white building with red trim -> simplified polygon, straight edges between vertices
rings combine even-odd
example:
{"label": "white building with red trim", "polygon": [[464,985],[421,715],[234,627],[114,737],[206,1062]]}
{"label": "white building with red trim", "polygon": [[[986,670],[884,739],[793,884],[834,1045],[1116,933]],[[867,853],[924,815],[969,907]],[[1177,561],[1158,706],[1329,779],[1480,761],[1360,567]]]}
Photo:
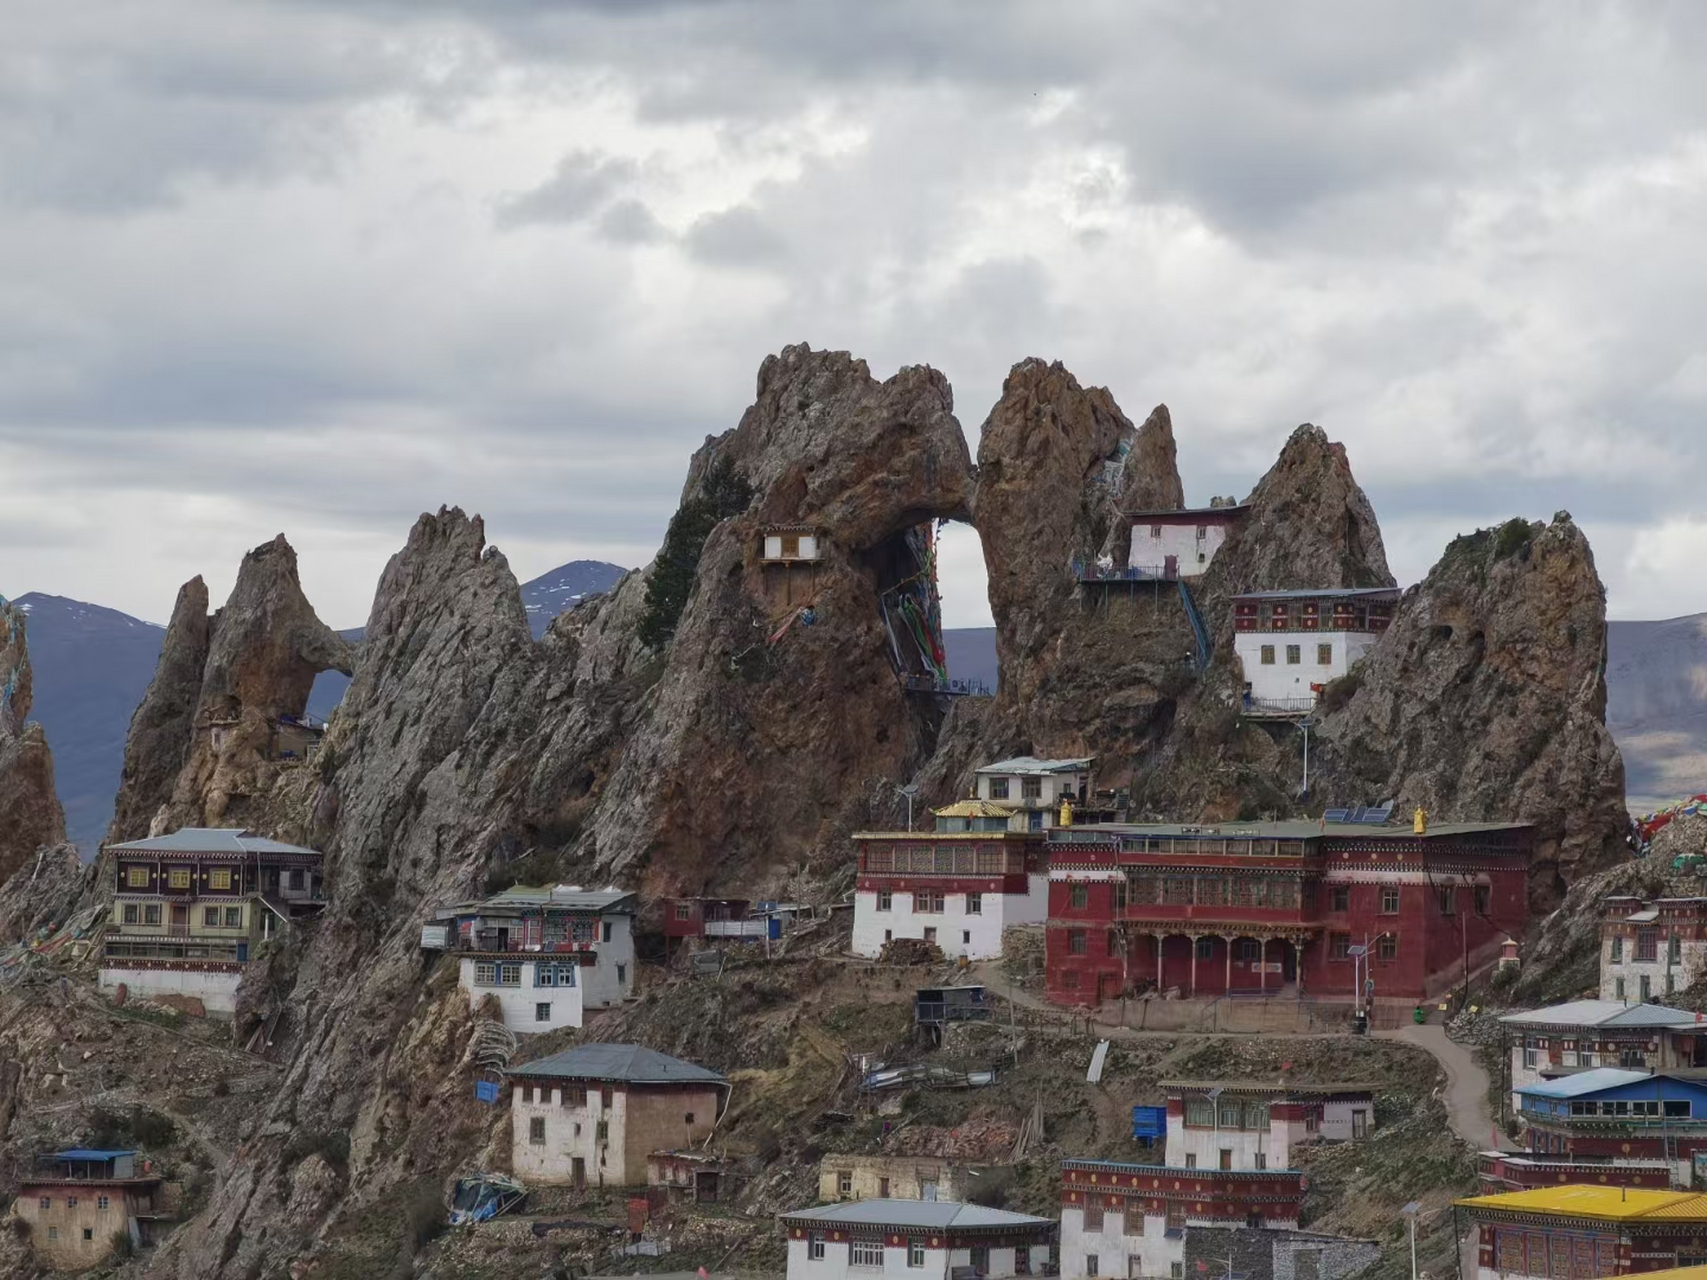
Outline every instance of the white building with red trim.
{"label": "white building with red trim", "polygon": [[871,1199],[795,1211],[780,1216],[788,1237],[787,1280],[858,1280],[863,1276],[887,1280],[950,1280],[958,1268],[971,1268],[985,1280],[1047,1274],[1056,1225],[1053,1220],[957,1202]]}
{"label": "white building with red trim", "polygon": [[1170,580],[1178,578],[1194,579],[1204,574],[1232,529],[1248,510],[1247,506],[1217,499],[1210,507],[1133,512],[1128,567],[1135,575]]}
{"label": "white building with red trim", "polygon": [[1168,1098],[1165,1164],[1175,1168],[1252,1171],[1293,1168],[1295,1150],[1303,1144],[1361,1138],[1374,1128],[1375,1084],[1355,1083],[1313,1085],[1244,1081],[1174,1081],[1161,1082]]}
{"label": "white building with red trim", "polygon": [[1247,709],[1302,713],[1312,708],[1324,684],[1343,675],[1378,642],[1389,626],[1399,594],[1398,588],[1330,588],[1250,592],[1234,596],[1234,650],[1243,668]]}

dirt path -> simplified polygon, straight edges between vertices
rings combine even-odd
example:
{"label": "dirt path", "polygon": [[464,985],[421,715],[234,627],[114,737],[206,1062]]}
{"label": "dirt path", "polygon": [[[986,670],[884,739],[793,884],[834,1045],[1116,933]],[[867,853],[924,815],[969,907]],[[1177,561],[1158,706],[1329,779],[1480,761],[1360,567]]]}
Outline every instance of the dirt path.
{"label": "dirt path", "polygon": [[1445,1100],[1451,1129],[1476,1150],[1509,1150],[1515,1147],[1494,1122],[1489,1096],[1490,1080],[1469,1049],[1449,1039],[1443,1026],[1435,1024],[1408,1025],[1398,1030],[1375,1032],[1376,1038],[1402,1041],[1427,1051],[1442,1065],[1448,1080]]}

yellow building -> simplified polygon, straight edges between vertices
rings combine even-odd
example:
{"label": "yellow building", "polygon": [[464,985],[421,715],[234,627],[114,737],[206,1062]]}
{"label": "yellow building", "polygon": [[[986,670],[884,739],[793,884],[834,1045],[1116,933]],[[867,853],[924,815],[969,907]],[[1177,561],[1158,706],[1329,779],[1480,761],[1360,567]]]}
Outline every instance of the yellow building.
{"label": "yellow building", "polygon": [[134,1151],[71,1149],[40,1158],[32,1171],[21,1176],[12,1214],[26,1225],[30,1249],[39,1260],[58,1270],[84,1270],[107,1259],[121,1237],[133,1248],[152,1243],[154,1225],[159,1219],[160,1176]]}
{"label": "yellow building", "polygon": [[1707,1195],[1692,1192],[1573,1184],[1467,1198],[1454,1203],[1461,1222],[1467,1218],[1476,1252],[1476,1280],[1592,1280],[1641,1272],[1645,1278],[1674,1270],[1683,1275],[1707,1268]]}

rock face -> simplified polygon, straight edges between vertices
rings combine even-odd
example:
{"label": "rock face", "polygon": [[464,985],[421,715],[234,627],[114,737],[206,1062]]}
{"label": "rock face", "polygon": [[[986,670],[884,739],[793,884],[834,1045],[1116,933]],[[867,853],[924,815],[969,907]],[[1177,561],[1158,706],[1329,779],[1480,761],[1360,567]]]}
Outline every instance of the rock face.
{"label": "rock face", "polygon": [[1118,515],[1103,544],[1103,552],[1114,565],[1125,565],[1129,559],[1131,529],[1134,515],[1148,511],[1178,510],[1185,506],[1183,486],[1177,469],[1177,452],[1169,410],[1166,405],[1158,405],[1135,433],[1126,452],[1115,487],[1115,508]]}
{"label": "rock face", "polygon": [[1420,804],[1434,820],[1527,820],[1536,826],[1536,851],[1531,876],[1531,904],[1539,910],[1557,903],[1569,883],[1620,858],[1626,829],[1623,762],[1604,724],[1606,637],[1604,595],[1587,539],[1563,511],[1550,524],[1516,521],[1455,540],[1423,582],[1405,593],[1390,630],[1354,675],[1356,690],[1344,705],[1321,719],[1324,765],[1350,798],[1394,797],[1405,812]]}
{"label": "rock face", "polygon": [[192,740],[195,711],[199,701],[209,644],[208,590],[199,574],[181,587],[174,606],[154,678],[131,720],[114,816],[108,832],[108,840],[122,841],[147,835],[155,814],[170,801]]}
{"label": "rock face", "polygon": [[32,678],[26,638],[26,613],[0,598],[0,883],[35,856],[40,848],[65,841],[65,816],[55,793],[51,754],[41,725],[27,720],[32,703]]}
{"label": "rock face", "polygon": [[[735,429],[705,444],[692,462],[686,500],[717,457],[727,459],[754,490],[748,511],[720,523],[705,542],[695,585],[654,687],[591,822],[585,854],[610,871],[649,866],[646,889],[679,890],[823,852],[836,837],[869,818],[865,797],[880,789],[888,808],[894,784],[910,776],[934,750],[939,714],[932,699],[906,694],[899,683],[880,601],[919,571],[905,535],[939,518],[965,518],[970,500],[970,463],[946,379],[929,367],[907,367],[882,383],[850,355],[795,346],[767,359],[759,371],[756,400]],[[764,528],[777,525],[816,528],[824,539],[816,565],[761,564]]]}
{"label": "rock face", "polygon": [[110,838],[128,839],[180,825],[246,825],[250,798],[267,791],[280,754],[277,746],[280,718],[302,716],[315,675],[329,669],[353,671],[354,647],[318,620],[301,590],[294,551],[282,534],[246,555],[228,603],[210,620],[205,615],[207,592],[199,577],[181,589],[155,678],[132,724]]}

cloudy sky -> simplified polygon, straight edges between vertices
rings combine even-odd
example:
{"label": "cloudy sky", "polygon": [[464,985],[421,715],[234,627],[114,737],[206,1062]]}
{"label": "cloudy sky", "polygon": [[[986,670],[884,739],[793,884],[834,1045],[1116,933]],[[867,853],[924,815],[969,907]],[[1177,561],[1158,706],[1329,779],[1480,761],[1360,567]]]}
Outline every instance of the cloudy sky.
{"label": "cloudy sky", "polygon": [[[222,595],[243,550],[283,529],[299,549],[310,597],[335,626],[363,620],[378,573],[419,511],[452,502],[479,512],[523,579],[577,556],[643,563],[659,543],[693,446],[738,420],[763,355],[795,340],[853,350],[880,376],[921,361],[946,371],[971,437],[1019,358],[1062,358],[1083,382],[1107,384],[1135,421],[1161,400],[1173,409],[1189,499],[1249,489],[1295,424],[1315,420],[1348,445],[1402,581],[1418,578],[1457,531],[1568,508],[1592,537],[1615,617],[1667,616],[1707,609],[1707,430],[1707,7],[1685,3],[1327,4],[825,0],[130,0],[121,6],[10,0],[0,79],[0,593],[48,590],[163,621],[178,583],[200,571]],[[945,592],[952,623],[987,619],[974,535],[952,541]]]}

